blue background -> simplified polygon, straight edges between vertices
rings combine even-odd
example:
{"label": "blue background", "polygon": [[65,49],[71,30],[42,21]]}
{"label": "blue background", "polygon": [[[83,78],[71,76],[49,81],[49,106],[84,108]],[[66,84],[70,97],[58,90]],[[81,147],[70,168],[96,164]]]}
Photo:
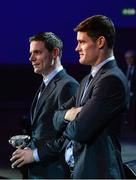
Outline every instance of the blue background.
{"label": "blue background", "polygon": [[0,64],[28,64],[29,52],[29,46],[28,37],[38,32],[47,31],[51,31],[57,34],[64,42],[63,63],[69,64],[78,63],[78,56],[74,50],[76,46],[76,34],[73,29],[80,21],[92,15],[99,14],[103,14],[109,16],[113,21],[117,29],[120,28],[136,28],[136,14],[133,16],[128,16],[122,15],[123,8],[132,8],[136,11],[136,0],[93,0],[72,0],[66,1],[36,0],[5,0],[1,2],[0,11]]}

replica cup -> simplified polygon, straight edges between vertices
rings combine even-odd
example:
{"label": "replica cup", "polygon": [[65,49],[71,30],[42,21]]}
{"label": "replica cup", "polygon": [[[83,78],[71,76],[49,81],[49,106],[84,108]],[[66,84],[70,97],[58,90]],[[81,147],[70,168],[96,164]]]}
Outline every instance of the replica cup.
{"label": "replica cup", "polygon": [[18,148],[25,148],[26,147],[30,140],[30,136],[26,135],[14,135],[16,136],[12,136],[9,140],[9,142],[13,147]]}

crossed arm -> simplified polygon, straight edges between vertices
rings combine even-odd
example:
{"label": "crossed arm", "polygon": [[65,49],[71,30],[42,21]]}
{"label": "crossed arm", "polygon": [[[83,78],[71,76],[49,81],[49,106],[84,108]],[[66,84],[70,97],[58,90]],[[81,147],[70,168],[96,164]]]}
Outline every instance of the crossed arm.
{"label": "crossed arm", "polygon": [[[32,163],[36,161],[33,155],[33,150],[27,147],[23,149],[19,148],[15,151],[14,151],[10,160],[12,163],[11,167],[14,168],[16,167],[19,168],[25,165],[26,164]],[[77,107],[79,108],[72,107],[71,109],[67,110],[65,116],[65,120],[69,121],[73,121],[78,113],[81,111],[82,107]]]}

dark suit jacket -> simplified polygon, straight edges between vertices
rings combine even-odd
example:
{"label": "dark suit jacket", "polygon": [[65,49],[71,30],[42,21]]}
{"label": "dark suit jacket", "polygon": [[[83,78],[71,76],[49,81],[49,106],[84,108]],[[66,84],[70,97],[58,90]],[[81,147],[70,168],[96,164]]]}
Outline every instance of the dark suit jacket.
{"label": "dark suit jacket", "polygon": [[133,73],[131,74],[130,79],[128,77],[128,80],[130,88],[130,97],[128,113],[128,120],[127,118],[128,123],[123,125],[127,125],[127,130],[131,129],[129,130],[131,131],[136,130],[136,64],[135,64]]}
{"label": "dark suit jacket", "polygon": [[[40,87],[36,94],[33,101],[31,108],[31,115],[32,137],[29,146],[32,150],[38,147],[42,144],[44,143],[46,144],[48,140],[52,140],[56,139],[58,135],[53,126],[53,117],[54,111],[58,109],[64,103],[70,98],[75,95],[78,85],[77,81],[70,76],[63,70],[57,74],[44,90],[37,102],[37,98],[39,93]],[[68,178],[66,173],[66,169],[64,167],[64,162],[58,157],[51,161],[50,160],[45,162],[33,163],[29,166],[29,178],[53,178]]]}
{"label": "dark suit jacket", "polygon": [[[133,99],[135,99],[136,101],[136,63],[134,66],[134,70],[132,74],[131,73],[130,82],[131,80],[130,87],[130,92],[134,93],[133,94]],[[128,70],[127,69],[127,71],[128,71]],[[126,73],[127,75],[127,72]]]}
{"label": "dark suit jacket", "polygon": [[[61,132],[64,131],[63,136],[70,140],[74,140],[74,154],[75,164],[73,178],[98,179],[122,178],[124,175],[120,151],[120,146],[117,138],[119,131],[120,122],[124,119],[127,107],[128,99],[128,89],[127,82],[126,78],[122,72],[117,66],[116,61],[110,61],[101,68],[95,76],[92,81],[86,93],[82,102],[81,103],[81,98],[83,93],[86,81],[88,77],[85,77],[81,83],[77,93],[75,104],[76,107],[84,106],[81,111],[76,117],[75,120],[67,124],[64,120],[64,117],[66,110],[61,110],[56,112],[54,118],[54,124],[57,130]],[[66,129],[64,130],[65,125],[66,125]],[[68,105],[69,108],[69,102]]]}

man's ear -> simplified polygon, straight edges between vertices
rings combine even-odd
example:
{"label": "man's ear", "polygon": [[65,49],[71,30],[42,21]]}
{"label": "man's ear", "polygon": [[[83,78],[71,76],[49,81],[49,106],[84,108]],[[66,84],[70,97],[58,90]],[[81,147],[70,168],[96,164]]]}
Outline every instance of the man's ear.
{"label": "man's ear", "polygon": [[97,40],[97,44],[100,49],[101,49],[105,46],[106,40],[104,36],[100,36]]}
{"label": "man's ear", "polygon": [[54,48],[52,52],[53,54],[52,53],[53,57],[54,60],[57,59],[58,55],[59,57],[59,50],[60,52],[59,48]]}

